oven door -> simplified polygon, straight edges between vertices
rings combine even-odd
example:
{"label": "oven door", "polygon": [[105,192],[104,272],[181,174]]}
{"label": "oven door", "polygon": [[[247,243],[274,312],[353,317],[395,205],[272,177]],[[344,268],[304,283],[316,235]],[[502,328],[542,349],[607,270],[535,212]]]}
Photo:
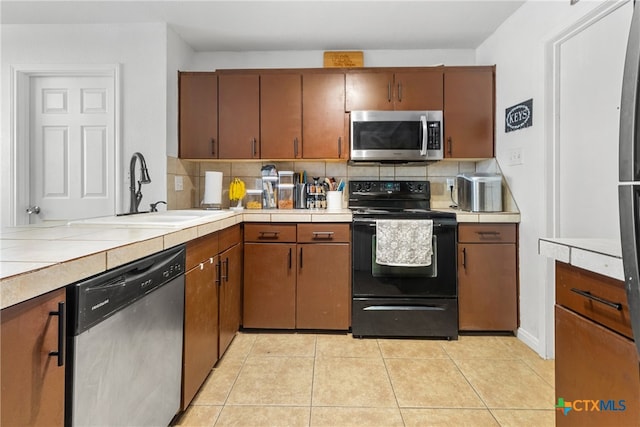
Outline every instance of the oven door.
{"label": "oven door", "polygon": [[[361,218],[355,217],[352,228],[353,292],[354,298],[403,298],[412,297],[447,298],[456,297],[457,293],[456,255],[457,225],[455,219],[434,219],[432,243],[433,252],[431,265],[427,267],[397,267],[377,264],[375,260],[376,246],[376,223],[375,218]],[[412,216],[413,219],[421,219],[425,217]]]}

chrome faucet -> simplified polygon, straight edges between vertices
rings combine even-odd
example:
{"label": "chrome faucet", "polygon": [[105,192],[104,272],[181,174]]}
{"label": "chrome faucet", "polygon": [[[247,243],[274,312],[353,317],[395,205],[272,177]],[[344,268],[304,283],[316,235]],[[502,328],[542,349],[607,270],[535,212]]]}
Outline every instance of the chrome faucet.
{"label": "chrome faucet", "polygon": [[[140,152],[135,152],[130,161],[130,206],[129,213],[138,213],[138,208],[142,198],[141,188],[142,184],[147,184],[151,182],[144,157]],[[137,181],[138,185],[137,192],[135,185],[135,165],[138,158],[140,159],[141,174],[140,179]]]}

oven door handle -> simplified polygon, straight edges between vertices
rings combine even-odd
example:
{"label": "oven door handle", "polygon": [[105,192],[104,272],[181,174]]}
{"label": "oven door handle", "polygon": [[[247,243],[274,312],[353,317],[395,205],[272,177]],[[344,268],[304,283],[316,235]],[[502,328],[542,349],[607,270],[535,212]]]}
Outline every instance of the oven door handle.
{"label": "oven door handle", "polygon": [[420,154],[422,156],[426,156],[427,154],[427,141],[428,137],[427,130],[427,119],[426,115],[421,115],[420,118],[421,125],[422,131],[422,144]]}
{"label": "oven door handle", "polygon": [[[375,227],[376,225],[376,220],[354,218],[353,221],[354,223],[367,224],[371,227]],[[442,227],[443,225],[444,224],[436,223],[434,222],[432,226],[435,227]]]}

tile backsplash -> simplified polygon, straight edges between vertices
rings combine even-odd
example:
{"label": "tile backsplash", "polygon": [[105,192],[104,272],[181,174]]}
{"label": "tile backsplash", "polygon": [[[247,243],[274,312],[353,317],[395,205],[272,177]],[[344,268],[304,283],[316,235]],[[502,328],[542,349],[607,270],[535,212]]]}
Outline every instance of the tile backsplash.
{"label": "tile backsplash", "polygon": [[[231,179],[236,177],[242,179],[248,188],[254,188],[255,180],[261,176],[262,165],[273,164],[279,170],[289,170],[297,172],[306,171],[308,179],[315,177],[333,177],[337,180],[364,179],[428,179],[431,183],[431,195],[432,205],[449,205],[450,196],[445,179],[454,177],[460,173],[476,171],[476,161],[452,161],[446,160],[426,165],[350,165],[345,161],[204,161],[184,160],[168,156],[167,195],[168,209],[184,209],[200,207],[204,192],[204,177],[206,171],[218,171],[223,173],[222,208],[229,208],[228,189]],[[182,183],[182,190],[178,190],[176,185]]]}

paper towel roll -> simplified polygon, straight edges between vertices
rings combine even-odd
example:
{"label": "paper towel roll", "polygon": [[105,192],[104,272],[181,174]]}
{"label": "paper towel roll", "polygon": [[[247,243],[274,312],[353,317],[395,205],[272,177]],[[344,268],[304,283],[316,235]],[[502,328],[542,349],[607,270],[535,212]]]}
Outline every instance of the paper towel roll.
{"label": "paper towel roll", "polygon": [[216,204],[220,205],[222,200],[222,183],[223,173],[214,171],[206,171],[205,174],[205,188],[203,202],[205,204]]}

